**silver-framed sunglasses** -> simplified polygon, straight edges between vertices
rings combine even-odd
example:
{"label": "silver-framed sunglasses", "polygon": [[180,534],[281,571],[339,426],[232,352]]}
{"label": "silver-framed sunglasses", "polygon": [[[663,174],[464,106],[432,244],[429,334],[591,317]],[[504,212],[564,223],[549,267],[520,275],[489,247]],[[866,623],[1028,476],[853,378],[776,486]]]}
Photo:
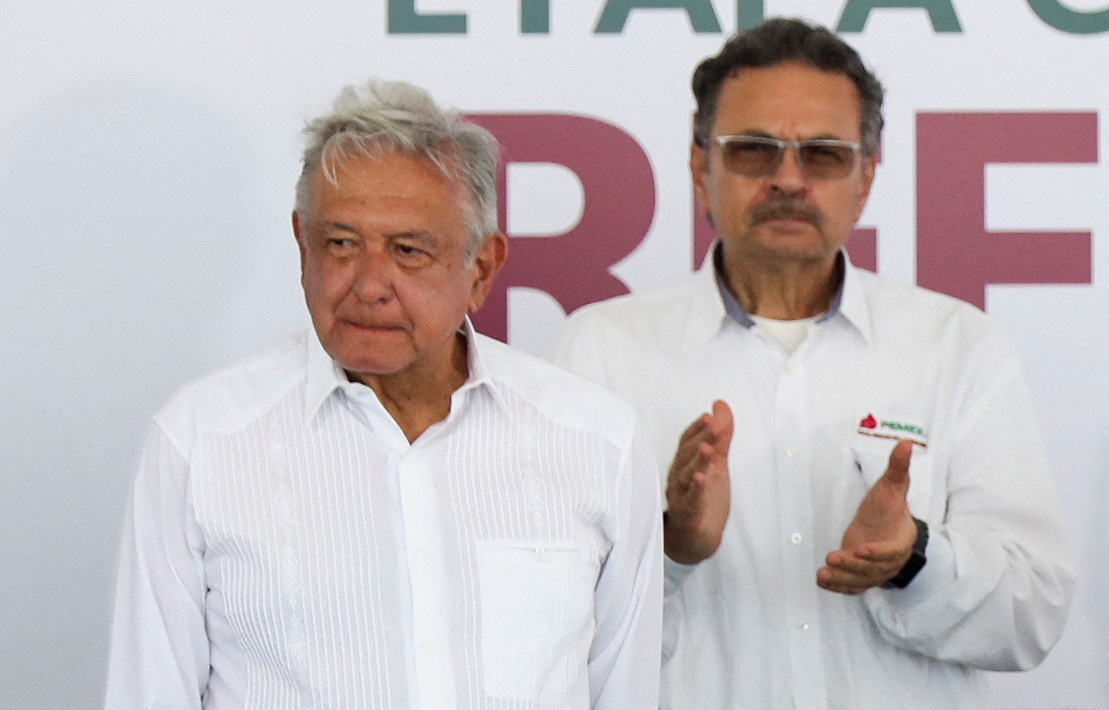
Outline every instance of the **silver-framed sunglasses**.
{"label": "silver-framed sunglasses", "polygon": [[724,168],[741,176],[757,178],[770,176],[777,171],[783,160],[786,150],[792,148],[795,152],[803,175],[813,180],[832,180],[845,178],[849,175],[861,150],[861,144],[835,139],[817,139],[790,141],[770,137],[747,135],[721,135],[713,139],[720,146]]}

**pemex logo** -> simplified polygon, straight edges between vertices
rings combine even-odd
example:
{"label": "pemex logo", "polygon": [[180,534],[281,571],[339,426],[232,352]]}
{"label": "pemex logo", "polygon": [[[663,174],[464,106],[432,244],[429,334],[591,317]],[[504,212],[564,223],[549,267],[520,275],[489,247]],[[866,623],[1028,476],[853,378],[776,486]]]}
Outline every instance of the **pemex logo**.
{"label": "pemex logo", "polygon": [[899,440],[903,439],[911,441],[923,447],[927,446],[928,435],[925,429],[919,425],[893,420],[882,419],[875,417],[872,413],[868,413],[859,422],[857,433],[872,437]]}

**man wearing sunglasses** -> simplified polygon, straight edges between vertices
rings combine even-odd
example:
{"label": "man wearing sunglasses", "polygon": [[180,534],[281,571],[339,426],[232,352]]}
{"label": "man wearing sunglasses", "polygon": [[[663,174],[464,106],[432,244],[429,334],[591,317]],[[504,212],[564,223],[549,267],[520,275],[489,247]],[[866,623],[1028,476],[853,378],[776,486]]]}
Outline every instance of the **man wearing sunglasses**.
{"label": "man wearing sunglasses", "polygon": [[857,710],[985,708],[985,670],[1021,670],[1037,665],[1061,634],[1075,580],[1059,511],[1025,383],[1011,346],[981,312],[954,299],[889,281],[852,266],[843,247],[871,191],[882,124],[882,87],[851,48],[826,29],[779,18],[736,36],[697,68],[692,83],[698,106],[690,162],[697,205],[714,225],[718,239],[702,271],[668,294],[627,297],[581,310],[571,318],[558,360],[614,389],[631,403],[651,433],[666,481],[665,546],[667,558],[662,708],[725,708]]}

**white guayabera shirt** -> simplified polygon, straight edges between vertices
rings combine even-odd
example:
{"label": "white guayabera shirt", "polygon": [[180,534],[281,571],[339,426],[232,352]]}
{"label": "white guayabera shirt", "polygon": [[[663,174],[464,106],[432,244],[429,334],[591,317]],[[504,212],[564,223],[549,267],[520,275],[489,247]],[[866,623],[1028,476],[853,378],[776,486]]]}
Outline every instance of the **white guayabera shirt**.
{"label": "white guayabera shirt", "polygon": [[453,396],[450,414],[411,444],[367,386],[349,382],[310,332],[285,346],[184,388],[154,419],[139,466],[122,546],[107,691],[109,710],[205,708],[211,710],[424,708],[429,710],[575,708],[656,709],[662,596],[659,492],[654,461],[626,405],[594,385],[475,333],[468,326],[470,378]]}
{"label": "white guayabera shirt", "polygon": [[[1074,566],[1065,544],[1061,517],[1025,384],[1012,348],[982,313],[962,302],[858,270],[844,260],[844,284],[828,316],[808,325],[808,336],[790,354],[763,331],[719,288],[711,263],[672,292],[626,298],[582,309],[571,317],[558,361],[610,387],[632,404],[652,437],[663,471],[670,465],[681,431],[717,398],[730,404],[736,425],[729,452],[731,508],[721,547],[711,558],[691,567],[668,563],[661,707],[667,710],[722,708],[770,710],[976,710],[986,707],[984,676],[976,669],[1015,670],[1037,665],[1060,636],[1074,587]],[[852,597],[821,590],[814,581],[827,553],[836,549],[864,494],[884,471],[897,438],[914,440],[908,501],[911,513],[931,525],[926,565],[906,589],[873,589]]]}

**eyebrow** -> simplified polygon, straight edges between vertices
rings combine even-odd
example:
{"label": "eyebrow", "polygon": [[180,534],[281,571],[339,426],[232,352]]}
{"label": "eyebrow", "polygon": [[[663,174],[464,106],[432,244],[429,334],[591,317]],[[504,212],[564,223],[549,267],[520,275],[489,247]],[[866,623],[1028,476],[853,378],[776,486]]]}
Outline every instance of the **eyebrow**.
{"label": "eyebrow", "polygon": [[319,225],[326,231],[343,231],[358,234],[358,230],[350,226],[340,222],[326,221]]}
{"label": "eyebrow", "polygon": [[434,234],[426,230],[405,230],[403,231],[385,233],[383,236],[387,239],[408,239],[417,241],[427,244],[433,244],[439,242]]}
{"label": "eyebrow", "polygon": [[[415,230],[404,230],[393,232],[389,232],[382,235],[386,240],[397,239],[411,239],[426,244],[435,244],[439,241],[435,234],[427,230],[417,229]],[[321,225],[325,231],[340,231],[347,232],[361,236],[361,232],[354,227],[344,223],[336,221],[326,221]]]}
{"label": "eyebrow", "polygon": [[[760,137],[778,139],[782,139],[779,137],[761,129],[751,129],[732,135],[741,135],[755,137]],[[826,132],[798,139],[803,141],[808,140],[845,140],[834,133]]]}

